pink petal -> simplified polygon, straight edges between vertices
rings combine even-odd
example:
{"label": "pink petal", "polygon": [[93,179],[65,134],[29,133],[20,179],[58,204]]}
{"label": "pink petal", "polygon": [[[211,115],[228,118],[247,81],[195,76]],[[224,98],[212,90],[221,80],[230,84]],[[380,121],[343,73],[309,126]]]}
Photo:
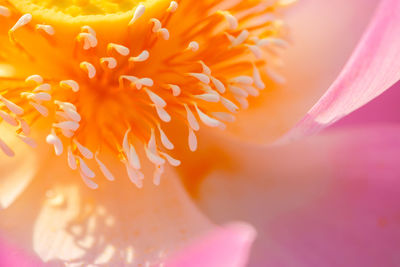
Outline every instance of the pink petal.
{"label": "pink petal", "polygon": [[18,248],[12,245],[4,239],[0,238],[0,266],[7,266],[14,267],[12,266],[24,267],[36,267],[43,266],[43,263],[35,257],[31,255],[30,255]]}
{"label": "pink petal", "polygon": [[[231,155],[231,166],[217,170],[204,181],[200,189],[199,202],[205,212],[216,222],[223,222],[233,220],[246,220],[256,227],[259,237],[255,244],[250,266],[294,266],[298,267],[329,266],[356,266],[371,267],[380,266],[391,267],[400,266],[399,246],[400,242],[400,125],[383,125],[370,128],[342,129],[294,142],[289,145],[271,148],[238,144],[224,144],[227,148],[224,153]],[[222,143],[223,139],[215,142]]]}
{"label": "pink petal", "polygon": [[357,125],[384,122],[390,123],[391,122],[399,123],[400,121],[399,98],[400,100],[400,82],[398,82],[383,94],[366,105],[357,110],[344,118],[338,122],[334,124],[334,127],[341,127],[349,125]]}
{"label": "pink petal", "polygon": [[400,2],[397,0],[382,0],[375,16],[353,54],[339,76],[326,93],[299,123],[292,130],[287,137],[293,138],[307,134],[312,134],[331,124],[355,110],[359,108],[385,91],[400,79]]}
{"label": "pink petal", "polygon": [[234,267],[242,267],[246,266],[251,245],[255,238],[256,233],[253,227],[247,224],[241,223],[234,223],[213,231],[191,245],[185,248],[176,255],[166,262],[165,267],[219,267],[225,266]]}

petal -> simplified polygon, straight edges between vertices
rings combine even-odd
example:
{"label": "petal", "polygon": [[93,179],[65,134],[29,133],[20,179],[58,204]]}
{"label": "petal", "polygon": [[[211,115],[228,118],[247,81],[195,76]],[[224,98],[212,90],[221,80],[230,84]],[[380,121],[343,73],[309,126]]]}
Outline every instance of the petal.
{"label": "petal", "polygon": [[362,106],[382,93],[396,83],[400,78],[400,2],[396,0],[382,0],[374,18],[353,54],[341,73],[326,93],[298,124],[292,130],[289,134],[288,138],[293,138],[307,134],[312,134],[331,124]]}
{"label": "petal", "polygon": [[36,173],[38,164],[38,159],[35,154],[35,151],[15,136],[11,134],[9,130],[3,124],[0,128],[0,140],[2,140],[14,151],[15,155],[14,157],[8,157],[0,149],[0,210],[6,208],[13,203],[17,197],[21,194],[31,181]]}
{"label": "petal", "polygon": [[80,177],[66,167],[66,159],[49,158],[46,169],[35,177],[34,182],[24,194],[9,208],[0,213],[0,234],[15,242],[22,248],[30,252],[35,252],[44,262],[55,265],[67,262],[86,266],[90,264],[112,266],[137,265],[149,263],[153,264],[164,259],[169,253],[184,245],[194,237],[209,229],[212,225],[197,209],[188,197],[173,172],[165,173],[160,186],[155,186],[146,177],[143,189],[138,189],[130,182],[123,169],[110,168],[117,179],[111,183],[99,174],[93,180],[100,185],[97,190],[91,190],[84,185]]}
{"label": "petal", "polygon": [[14,246],[7,241],[0,238],[0,262],[2,266],[7,266],[30,267],[38,267],[42,265],[41,261],[32,255],[30,255],[26,253],[18,248]]}
{"label": "petal", "polygon": [[292,43],[287,50],[282,53],[284,65],[282,70],[277,69],[288,82],[284,85],[274,86],[270,83],[259,97],[251,99],[249,110],[239,113],[236,122],[228,126],[228,130],[231,135],[249,142],[265,143],[270,142],[280,137],[296,124],[328,89],[343,67],[353,51],[372,17],[373,12],[379,0],[307,0],[300,1],[290,9],[286,17],[289,26]]}
{"label": "petal", "polygon": [[201,267],[205,266],[210,267],[218,267],[222,266],[237,267],[242,267],[246,266],[250,247],[256,235],[254,228],[248,224],[240,223],[235,223],[213,231],[204,236],[202,239],[198,240],[167,261],[165,265],[167,267]]}
{"label": "petal", "polygon": [[383,94],[366,105],[357,110],[351,114],[347,116],[338,122],[334,124],[334,127],[341,127],[349,125],[358,125],[376,123],[382,122],[391,123],[400,123],[400,115],[398,101],[400,98],[400,82],[399,82],[383,93]]}
{"label": "petal", "polygon": [[259,237],[255,244],[250,266],[399,266],[400,262],[398,251],[400,239],[400,209],[398,204],[400,200],[400,157],[400,126],[391,126],[387,126],[337,130],[284,146],[271,148],[238,144],[232,145],[225,151],[232,156],[230,167],[216,171],[206,178],[200,188],[199,202],[204,211],[216,222],[235,220],[248,221],[256,227]]}

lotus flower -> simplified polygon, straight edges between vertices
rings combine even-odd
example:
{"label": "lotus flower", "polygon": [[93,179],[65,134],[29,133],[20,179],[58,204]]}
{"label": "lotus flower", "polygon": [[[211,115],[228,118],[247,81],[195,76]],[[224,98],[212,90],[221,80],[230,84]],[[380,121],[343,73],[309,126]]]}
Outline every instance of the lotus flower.
{"label": "lotus flower", "polygon": [[[400,2],[396,0],[306,0],[302,1],[278,0],[130,1],[32,1],[0,1],[0,134],[0,171],[0,263],[7,266],[233,266],[398,266],[399,191],[398,187],[400,138],[396,102],[398,86],[334,126],[321,131],[375,98],[394,85],[400,78]],[[255,239],[251,257],[250,248]]]}

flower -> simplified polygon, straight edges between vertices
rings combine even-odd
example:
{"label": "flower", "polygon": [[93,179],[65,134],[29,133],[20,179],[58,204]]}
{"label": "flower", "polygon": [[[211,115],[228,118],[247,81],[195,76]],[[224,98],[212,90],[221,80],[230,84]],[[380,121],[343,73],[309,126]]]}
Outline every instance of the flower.
{"label": "flower", "polygon": [[[347,221],[356,216],[360,208],[352,197],[360,192],[375,210],[361,209],[360,218],[366,218],[368,223],[364,229],[372,234],[378,245],[387,240],[385,250],[366,258],[366,264],[376,263],[386,255],[386,267],[395,262],[391,235],[380,238],[379,229],[392,227],[397,210],[381,206],[389,202],[370,198],[373,193],[393,195],[386,184],[395,181],[393,154],[398,146],[397,127],[375,128],[320,135],[300,141],[292,141],[322,129],[374,98],[399,80],[399,59],[400,4],[393,0],[370,1],[367,6],[377,11],[351,58],[330,88],[299,123],[286,133],[322,93],[320,82],[328,81],[333,72],[325,66],[340,66],[339,52],[331,61],[322,59],[324,46],[330,52],[339,51],[342,57],[347,53],[323,45],[332,38],[343,41],[324,28],[326,40],[316,40],[313,29],[318,29],[322,19],[329,20],[328,13],[302,17],[301,8],[336,6],[350,10],[361,3],[313,1],[299,3],[292,12],[300,17],[291,27],[294,42],[292,51],[287,28],[279,16],[292,1],[250,1],[149,1],[144,3],[108,1],[74,1],[72,5],[41,1],[8,1],[0,7],[2,50],[2,89],[1,98],[3,119],[0,146],[5,154],[14,157],[2,159],[0,167],[3,175],[0,188],[1,234],[28,254],[35,255],[47,263],[75,265],[144,265],[162,262],[180,248],[188,247],[165,262],[168,266],[241,266],[245,264],[250,244],[255,235],[253,228],[244,224],[233,224],[211,232],[208,236],[191,245],[196,237],[214,227],[213,223],[197,209],[182,186],[181,180],[202,209],[215,221],[230,219],[252,220],[264,241],[268,241],[268,259],[263,258],[265,245],[256,245],[253,260],[262,265],[315,265],[317,261],[306,256],[304,242],[314,242],[324,256],[333,251],[322,246],[319,229],[325,233],[333,229],[310,223],[308,213],[321,214],[338,228],[343,224],[335,218],[343,215],[340,205],[348,205],[355,214],[347,214]],[[338,262],[348,265],[361,260],[362,253],[376,247],[362,240],[361,251],[353,248],[351,255],[332,260],[320,260],[322,265]],[[274,68],[281,63],[280,47],[288,48],[287,86],[276,86],[283,81]],[[274,140],[287,133],[273,148],[253,144]],[[278,209],[268,205],[267,214],[260,213],[260,204],[269,205],[279,202]],[[198,131],[199,121],[208,126],[221,129]],[[365,178],[375,186],[359,192]],[[344,247],[342,239],[330,235],[330,242]],[[357,21],[352,21],[353,36],[347,38],[357,40]],[[353,162],[336,157],[336,153],[352,155]],[[281,250],[272,241],[277,239],[289,246]],[[375,181],[383,168],[385,180],[382,184]],[[333,211],[326,215],[315,200]],[[288,93],[293,81],[301,90]],[[221,109],[234,113],[249,106],[249,111],[239,111],[236,118]],[[283,234],[294,230],[294,242]],[[387,139],[377,141],[377,132]],[[342,198],[336,202],[331,200],[338,195]],[[370,16],[366,8],[364,22]],[[369,150],[379,151],[367,157]],[[265,225],[276,230],[266,232]],[[37,148],[28,150],[24,143]],[[317,23],[308,20],[318,17]],[[175,170],[171,166],[182,165]]]}

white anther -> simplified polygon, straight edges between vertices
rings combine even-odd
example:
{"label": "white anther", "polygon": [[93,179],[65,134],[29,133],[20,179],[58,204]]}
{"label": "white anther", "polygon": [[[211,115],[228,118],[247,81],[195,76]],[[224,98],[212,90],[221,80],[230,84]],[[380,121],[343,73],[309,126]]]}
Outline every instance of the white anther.
{"label": "white anther", "polygon": [[11,16],[11,12],[10,11],[7,7],[3,6],[0,6],[0,16],[6,17],[10,17]]}
{"label": "white anther", "polygon": [[285,78],[280,75],[276,72],[270,68],[267,67],[266,70],[267,75],[275,82],[279,84],[284,84],[286,82]]}
{"label": "white anther", "polygon": [[97,184],[84,174],[82,170],[79,172],[83,181],[86,185],[87,186],[91,189],[94,190],[98,188],[98,184]]}
{"label": "white anther", "polygon": [[100,64],[102,64],[102,65],[107,67],[108,69],[112,69],[116,68],[117,64],[117,60],[115,58],[111,57],[102,57],[104,58],[100,58]]}
{"label": "white anther", "polygon": [[20,128],[25,135],[29,135],[30,133],[30,126],[28,124],[24,119],[18,118],[20,124]]}
{"label": "white anther", "polygon": [[156,165],[161,165],[165,163],[165,160],[158,155],[157,154],[146,147],[145,146],[145,151],[147,156],[150,161]]}
{"label": "white anther", "polygon": [[[129,81],[131,86],[134,86],[137,82],[139,79],[137,77],[133,76],[126,75],[122,75],[119,77],[119,81],[120,85],[122,85],[124,80],[125,80]],[[140,87],[141,89],[141,86]]]}
{"label": "white anther", "polygon": [[199,50],[199,46],[198,42],[194,41],[193,41],[191,42],[190,42],[187,48],[188,49],[193,51],[194,52],[198,51]]}
{"label": "white anther", "polygon": [[224,15],[225,19],[226,19],[229,25],[229,29],[232,30],[236,30],[239,25],[238,21],[230,12],[226,11],[220,11],[221,14]]}
{"label": "white anther", "polygon": [[201,82],[207,84],[211,83],[210,82],[210,78],[206,75],[202,73],[188,73],[188,75],[193,77],[197,79]]}
{"label": "white anther", "polygon": [[64,109],[63,115],[64,114],[65,114],[64,118],[68,120],[68,119],[72,119],[74,121],[79,122],[81,121],[81,117],[79,113],[76,110],[70,108]]}
{"label": "white anther", "polygon": [[13,113],[17,115],[22,115],[24,112],[24,110],[20,107],[14,103],[8,100],[2,96],[0,94],[0,101],[2,101],[7,108]]}
{"label": "white anther", "polygon": [[110,171],[105,165],[103,162],[98,159],[98,152],[96,152],[95,157],[95,159],[97,163],[98,164],[101,171],[106,179],[110,181],[114,181],[115,179],[113,175]]}
{"label": "white anther", "polygon": [[263,55],[262,56],[263,52],[258,46],[254,45],[246,45],[257,59],[261,59]]}
{"label": "white anther", "polygon": [[78,92],[80,88],[78,83],[76,81],[72,80],[64,80],[59,83],[60,87],[67,89],[69,89],[73,91],[74,92]]}
{"label": "white anther", "polygon": [[37,102],[46,101],[50,101],[52,97],[51,96],[51,95],[45,92],[39,92],[37,93],[31,94],[29,98]]}
{"label": "white anther", "polygon": [[250,95],[255,97],[260,95],[258,94],[260,94],[258,89],[253,86],[249,85],[243,85],[242,88]]}
{"label": "white anther", "polygon": [[194,105],[199,116],[201,121],[208,126],[213,127],[217,127],[221,125],[221,122],[213,118],[212,118],[200,110],[197,105]]}
{"label": "white anther", "polygon": [[145,146],[145,151],[148,158],[151,162],[157,165],[161,165],[165,163],[165,160],[159,156],[157,152],[155,138],[154,129],[151,129],[151,136],[147,146]]}
{"label": "white anther", "polygon": [[142,188],[143,186],[143,181],[142,181],[144,176],[141,172],[132,168],[131,168],[129,164],[125,164],[128,176],[131,182],[137,186],[138,188]]}
{"label": "white anther", "polygon": [[249,106],[249,104],[246,98],[236,95],[235,94],[235,98],[239,103],[243,109],[247,109]]}
{"label": "white anther", "polygon": [[29,104],[35,108],[42,116],[46,117],[50,114],[49,113],[48,109],[44,106],[38,103],[30,101]]}
{"label": "white anther", "polygon": [[193,152],[197,150],[197,138],[194,132],[190,127],[189,130],[189,134],[188,139],[189,149]]}
{"label": "white anther", "polygon": [[155,33],[159,31],[160,29],[161,31],[162,26],[161,22],[157,19],[156,18],[152,18],[151,17],[150,22],[154,23],[152,30]]}
{"label": "white anther", "polygon": [[224,106],[225,107],[231,112],[234,113],[236,113],[239,109],[233,102],[223,97],[221,97],[221,102]]}
{"label": "white anther", "polygon": [[54,104],[59,105],[60,109],[64,110],[71,109],[76,111],[77,110],[75,105],[71,103],[67,102],[63,102],[56,100],[55,99]]}
{"label": "white anther", "polygon": [[89,150],[89,149],[85,147],[81,144],[75,139],[73,141],[74,143],[77,147],[79,151],[83,156],[84,157],[87,159],[92,159],[93,157],[93,152]]}
{"label": "white anther", "polygon": [[88,49],[96,47],[98,43],[96,36],[90,33],[82,32],[83,33],[79,33],[77,39],[79,40],[77,41],[83,40],[83,48],[84,50],[88,50]]}
{"label": "white anther", "polygon": [[81,28],[82,33],[83,32],[90,33],[92,35],[96,37],[96,33],[94,29],[87,25],[83,26]]}
{"label": "white anther", "polygon": [[167,41],[168,39],[169,41],[170,35],[170,34],[168,30],[169,29],[163,28],[158,31],[158,32],[163,38],[163,39]]}
{"label": "white anther", "polygon": [[235,116],[232,115],[232,114],[224,112],[213,112],[212,115],[220,120],[227,122],[234,122],[236,120]]}
{"label": "white anther", "polygon": [[138,84],[139,83],[144,86],[151,87],[154,85],[154,81],[152,79],[148,78],[142,78],[138,80]]}
{"label": "white anther", "polygon": [[236,83],[245,84],[249,85],[253,84],[253,79],[252,77],[243,75],[244,76],[238,76],[231,79],[230,80],[231,82]]}
{"label": "white anther", "polygon": [[196,118],[190,109],[187,104],[184,104],[185,109],[187,114],[187,118],[190,128],[196,131],[198,131],[200,128],[199,124]]}
{"label": "white anther", "polygon": [[37,144],[34,139],[21,134],[16,135],[25,143],[31,147],[34,148],[38,147],[37,146]]}
{"label": "white anther", "polygon": [[249,36],[250,34],[247,30],[243,30],[232,42],[233,43],[231,43],[233,47],[241,45]]}
{"label": "white anther", "polygon": [[124,152],[127,156],[128,158],[129,156],[129,148],[130,150],[129,142],[128,137],[129,139],[129,134],[131,130],[130,128],[125,132],[124,136],[122,146]]}
{"label": "white anther", "polygon": [[127,154],[129,165],[133,168],[137,170],[139,170],[141,168],[141,164],[137,153],[136,150],[133,145],[129,145],[129,150]]}
{"label": "white anther", "polygon": [[108,50],[114,50],[119,54],[123,56],[128,56],[130,52],[130,49],[122,45],[117,44],[113,43],[109,43],[107,47]]}
{"label": "white anther", "polygon": [[206,94],[199,95],[195,95],[196,98],[209,102],[215,103],[219,102],[220,98],[221,97],[217,94],[210,93],[206,93]]}
{"label": "white anther", "polygon": [[96,74],[96,70],[94,66],[90,63],[85,61],[80,63],[80,68],[86,72],[87,72],[89,79],[90,79],[94,78]]}
{"label": "white anther", "polygon": [[32,82],[36,84],[42,84],[43,82],[43,78],[39,75],[32,75],[28,77],[25,80],[25,82],[30,83],[28,82]]}
{"label": "white anther", "polygon": [[61,133],[67,138],[69,139],[73,137],[74,136],[74,132],[69,130],[61,129]]}
{"label": "white anther", "polygon": [[156,105],[155,106],[156,110],[158,115],[161,120],[165,122],[169,122],[171,121],[171,117],[163,108]]}
{"label": "white anther", "polygon": [[127,24],[130,25],[131,25],[144,14],[145,10],[145,6],[143,4],[139,4],[135,11],[133,16],[129,23]]}
{"label": "white anther", "polygon": [[51,36],[55,34],[55,30],[54,29],[51,25],[37,24],[35,28],[38,30],[40,30]]}
{"label": "white anther", "polygon": [[181,88],[177,85],[169,84],[167,85],[171,88],[173,95],[174,97],[175,95],[175,97],[180,95],[181,93]]}
{"label": "white anther", "polygon": [[168,6],[167,12],[171,12],[172,13],[176,12],[176,11],[178,8],[178,3],[175,1],[171,1],[169,7]]}
{"label": "white anther", "polygon": [[50,134],[46,137],[46,142],[54,146],[55,153],[58,157],[59,156],[63,153],[63,146],[62,142],[58,136],[54,133]]}
{"label": "white anther", "polygon": [[0,111],[0,119],[1,117],[4,121],[13,126],[18,126],[18,122],[17,121],[14,117],[7,113],[1,110]]}
{"label": "white anther", "polygon": [[70,146],[69,145],[67,155],[67,159],[69,167],[73,170],[76,170],[77,168],[77,162],[75,157],[72,151]]}
{"label": "white anther", "polygon": [[29,14],[26,14],[22,15],[16,23],[10,30],[10,32],[13,32],[19,28],[24,26],[28,24],[32,19],[32,15],[28,13]]}
{"label": "white anther", "polygon": [[138,62],[142,62],[146,61],[149,57],[150,55],[148,51],[146,50],[145,50],[140,53],[142,54],[140,54],[136,57],[131,57],[130,56],[129,61]]}
{"label": "white anther", "polygon": [[6,155],[10,157],[14,157],[15,155],[14,151],[1,139],[0,140],[0,148]]}
{"label": "white anther", "polygon": [[154,185],[159,186],[161,181],[161,177],[164,171],[164,165],[158,165],[157,164],[156,169],[153,176],[153,181]]}
{"label": "white anther", "polygon": [[174,149],[174,145],[172,143],[168,138],[164,131],[163,131],[159,125],[158,124],[159,134],[160,132],[160,137],[161,141],[165,148],[169,149],[170,150]]}
{"label": "white anther", "polygon": [[211,69],[202,61],[200,61],[200,65],[201,64],[203,69],[203,73],[209,76],[210,74],[211,76]]}
{"label": "white anther", "polygon": [[226,89],[224,84],[219,80],[213,77],[211,77],[211,80],[217,90],[222,94],[226,92]]}
{"label": "white anther", "polygon": [[89,178],[93,178],[95,177],[95,173],[92,171],[81,157],[77,156],[77,157],[79,161],[79,163],[80,169],[85,176]]}
{"label": "white anther", "polygon": [[230,86],[228,87],[230,91],[231,92],[235,95],[243,97],[248,97],[248,95],[247,91],[239,87],[235,86]]}
{"label": "white anther", "polygon": [[61,129],[67,130],[75,132],[79,127],[79,123],[78,123],[74,121],[63,121],[65,122],[54,123],[53,126],[54,127]]}
{"label": "white anther", "polygon": [[263,81],[262,80],[260,73],[257,67],[254,64],[253,69],[253,78],[255,85],[258,89],[265,89],[265,85]]}
{"label": "white anther", "polygon": [[275,45],[283,48],[287,48],[289,45],[290,44],[286,41],[282,39],[271,37],[267,38],[264,38],[257,41],[256,45],[259,46],[264,47],[262,46]]}
{"label": "white anther", "polygon": [[180,161],[176,159],[175,159],[166,153],[162,152],[160,152],[161,155],[166,158],[170,165],[176,167],[180,165],[181,163],[181,161]]}
{"label": "white anther", "polygon": [[35,89],[33,91],[34,93],[39,92],[46,92],[51,91],[51,85],[47,83],[43,83],[45,84],[41,84],[35,87]]}
{"label": "white anther", "polygon": [[167,104],[162,98],[153,92],[146,88],[145,89],[145,90],[152,102],[156,105],[160,107],[164,108]]}

